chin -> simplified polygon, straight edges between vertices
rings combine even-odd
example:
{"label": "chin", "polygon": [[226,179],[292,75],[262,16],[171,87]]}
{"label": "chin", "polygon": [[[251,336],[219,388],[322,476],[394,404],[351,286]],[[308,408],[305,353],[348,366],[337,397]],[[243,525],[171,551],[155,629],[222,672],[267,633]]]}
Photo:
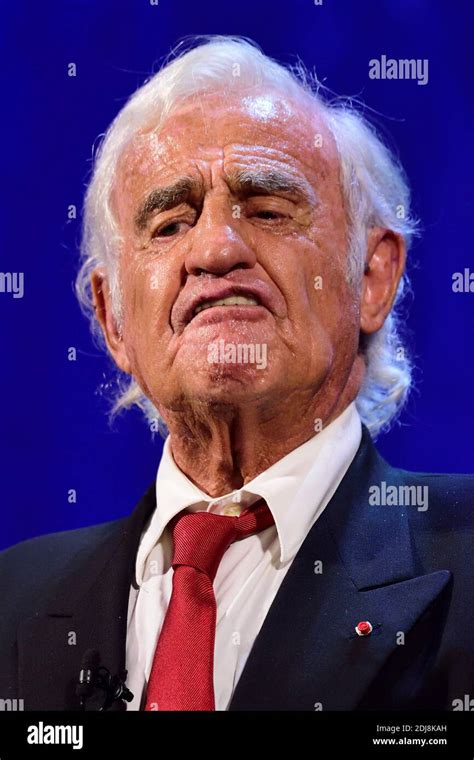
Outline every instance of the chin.
{"label": "chin", "polygon": [[212,405],[217,404],[231,405],[247,403],[268,395],[270,391],[270,384],[267,378],[262,378],[248,371],[237,373],[226,372],[216,377],[209,378],[208,382],[199,384],[199,387],[187,388],[183,395],[187,398],[192,399],[199,403]]}

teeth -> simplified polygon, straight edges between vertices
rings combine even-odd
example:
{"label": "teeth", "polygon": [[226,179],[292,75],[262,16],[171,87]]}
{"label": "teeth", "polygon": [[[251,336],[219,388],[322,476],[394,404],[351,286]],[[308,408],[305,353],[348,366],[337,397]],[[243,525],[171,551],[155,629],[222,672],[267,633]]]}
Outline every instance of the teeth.
{"label": "teeth", "polygon": [[246,305],[258,305],[257,300],[251,297],[241,296],[229,296],[229,297],[221,299],[212,300],[204,302],[198,305],[194,311],[194,315],[198,314],[200,311],[216,306]]}

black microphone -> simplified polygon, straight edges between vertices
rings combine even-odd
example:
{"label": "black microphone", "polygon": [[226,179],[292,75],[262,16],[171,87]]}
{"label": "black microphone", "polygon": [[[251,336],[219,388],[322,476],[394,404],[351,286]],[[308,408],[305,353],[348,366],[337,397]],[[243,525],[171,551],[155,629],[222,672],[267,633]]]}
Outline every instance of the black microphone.
{"label": "black microphone", "polygon": [[126,670],[117,675],[112,676],[106,667],[100,665],[100,653],[94,649],[88,649],[83,656],[79,677],[76,687],[76,695],[79,699],[80,709],[86,711],[86,703],[93,695],[97,696],[97,690],[103,692],[102,697],[103,701],[96,706],[98,700],[94,700],[93,710],[104,711],[109,709],[114,702],[123,700],[130,702],[134,697],[133,693],[127,688],[125,681],[127,674]]}
{"label": "black microphone", "polygon": [[95,687],[96,675],[100,665],[100,656],[98,651],[94,649],[88,649],[83,655],[79,677],[76,687],[76,696],[79,697],[81,709],[85,709],[85,701],[92,696]]}
{"label": "black microphone", "polygon": [[129,702],[133,700],[134,696],[132,692],[126,687],[125,680],[127,674],[126,670],[119,675],[111,676],[109,672],[106,668],[102,669],[107,672],[104,676],[104,688],[106,695],[104,702],[100,710],[104,711],[110,708],[114,702],[122,700]]}

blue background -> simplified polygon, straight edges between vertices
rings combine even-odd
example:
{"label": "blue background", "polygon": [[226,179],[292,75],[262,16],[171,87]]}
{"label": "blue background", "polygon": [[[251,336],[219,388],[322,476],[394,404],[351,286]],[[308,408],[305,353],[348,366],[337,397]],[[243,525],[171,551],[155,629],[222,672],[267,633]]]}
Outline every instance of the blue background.
{"label": "blue background", "polygon": [[[67,222],[67,205],[80,207],[90,170],[92,145],[130,95],[183,35],[216,33],[245,35],[257,41],[266,53],[284,62],[295,62],[297,55],[336,93],[360,96],[375,112],[375,120],[396,147],[412,184],[415,210],[425,231],[412,252],[411,273],[414,291],[408,324],[417,365],[417,388],[399,426],[378,440],[379,449],[391,463],[411,470],[472,472],[474,294],[452,292],[452,273],[473,265],[473,184],[472,15],[467,1],[450,7],[442,0],[391,0],[325,1],[318,7],[310,0],[240,0],[218,5],[210,0],[160,0],[157,7],[145,0],[69,0],[65,2],[27,2],[3,4],[1,85],[3,96],[0,271],[25,272],[25,294],[22,300],[0,293],[1,369],[1,548],[33,535],[105,521],[129,513],[155,474],[161,448],[161,437],[152,438],[138,411],[121,416],[111,429],[106,416],[107,401],[98,389],[110,376],[111,362],[95,348],[73,293],[81,219]],[[420,87],[415,81],[376,81],[368,79],[368,61],[383,54],[396,58],[429,58],[429,84]],[[67,77],[67,64],[77,63],[77,78]],[[69,346],[77,347],[77,362],[66,360]],[[77,503],[68,504],[68,489],[77,489]]]}

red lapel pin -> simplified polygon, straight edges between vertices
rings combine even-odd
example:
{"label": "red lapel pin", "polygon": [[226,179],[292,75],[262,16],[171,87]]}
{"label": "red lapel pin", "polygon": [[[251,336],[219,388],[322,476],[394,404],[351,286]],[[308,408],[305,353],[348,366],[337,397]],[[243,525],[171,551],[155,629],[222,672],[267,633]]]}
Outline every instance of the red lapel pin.
{"label": "red lapel pin", "polygon": [[355,626],[355,630],[358,636],[368,636],[372,632],[373,628],[372,624],[368,621],[361,621]]}

